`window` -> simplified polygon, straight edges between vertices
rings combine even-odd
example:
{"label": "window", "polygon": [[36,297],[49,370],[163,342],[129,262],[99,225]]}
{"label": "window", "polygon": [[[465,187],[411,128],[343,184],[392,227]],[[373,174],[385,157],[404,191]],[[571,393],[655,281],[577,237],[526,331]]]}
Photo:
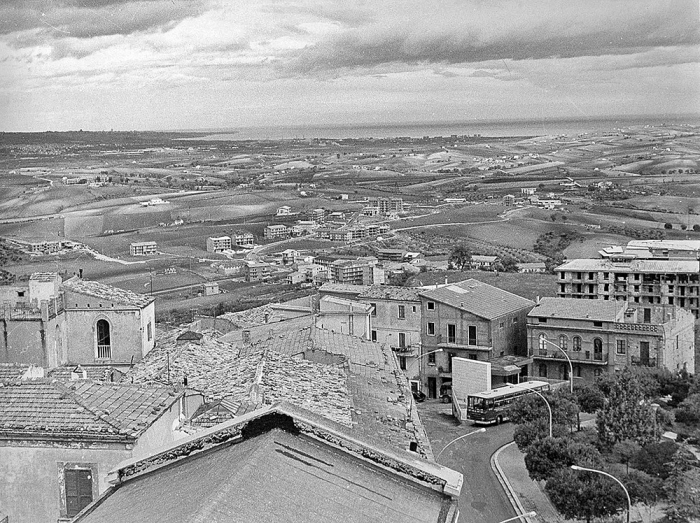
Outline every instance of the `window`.
{"label": "window", "polygon": [[435,335],[435,323],[432,322],[428,322],[427,325],[427,334],[430,335]]}
{"label": "window", "polygon": [[435,310],[435,304],[436,303],[428,301],[430,302],[427,302],[427,309],[430,310]]}
{"label": "window", "polygon": [[405,348],[406,346],[406,334],[404,333],[398,333],[398,346],[401,348]]}
{"label": "window", "polygon": [[372,316],[376,316],[377,314],[377,308],[376,303],[370,303],[370,304],[372,307],[373,308],[371,314]]}
{"label": "window", "polygon": [[434,352],[428,354],[428,363],[434,365],[436,362],[436,353]]}
{"label": "window", "polygon": [[617,340],[616,343],[616,353],[622,355],[626,354],[626,340]]}
{"label": "window", "polygon": [[568,350],[568,340],[567,336],[563,335],[559,335],[559,347],[564,351]]}
{"label": "window", "polygon": [[152,339],[152,325],[150,321],[149,322],[147,325],[147,337],[148,341],[151,341]]}
{"label": "window", "polygon": [[371,333],[371,341],[376,342],[377,340],[377,332],[376,330],[372,330]]}
{"label": "window", "polygon": [[58,462],[58,472],[63,481],[59,483],[60,488],[59,495],[59,506],[61,518],[72,518],[93,501],[97,496],[97,465],[89,463],[72,463]]}
{"label": "window", "polygon": [[539,377],[547,377],[547,365],[545,364],[541,364],[539,367]]}
{"label": "window", "polygon": [[517,324],[518,322],[518,318],[516,317],[515,316],[512,320],[512,324]]}
{"label": "window", "polygon": [[540,353],[546,353],[546,346],[547,340],[546,342],[547,337],[544,333],[540,333],[538,337],[538,345]]}
{"label": "window", "polygon": [[25,291],[17,291],[18,298],[19,297],[24,297],[25,295]]}
{"label": "window", "polygon": [[398,318],[401,319],[405,319],[405,306],[403,305],[398,305]]}
{"label": "window", "polygon": [[97,357],[99,359],[111,359],[112,355],[110,325],[108,321],[104,319],[98,320],[96,325]]}
{"label": "window", "polygon": [[397,359],[399,359],[399,365],[401,370],[406,370],[407,366],[407,358],[403,356],[401,356]]}
{"label": "window", "polygon": [[416,311],[416,306],[412,306],[412,312],[415,313]]}
{"label": "window", "polygon": [[578,352],[581,351],[581,338],[578,336],[574,336],[572,340],[573,350]]}
{"label": "window", "polygon": [[594,327],[602,327],[603,325],[602,321],[594,321],[593,324]]}
{"label": "window", "polygon": [[499,324],[499,328],[502,329],[504,328],[505,324],[505,322],[500,322]]}
{"label": "window", "polygon": [[547,318],[545,317],[539,317],[538,319],[539,323],[547,323]]}
{"label": "window", "polygon": [[471,326],[468,326],[468,345],[477,345],[477,327],[473,325],[469,325]]}

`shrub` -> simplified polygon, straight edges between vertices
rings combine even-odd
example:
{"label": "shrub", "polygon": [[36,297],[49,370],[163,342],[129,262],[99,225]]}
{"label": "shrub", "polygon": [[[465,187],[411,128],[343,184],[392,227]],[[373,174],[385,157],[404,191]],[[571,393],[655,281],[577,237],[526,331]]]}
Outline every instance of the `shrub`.
{"label": "shrub", "polygon": [[673,228],[673,225],[671,223],[667,222],[664,224],[664,228],[668,230],[669,230]]}

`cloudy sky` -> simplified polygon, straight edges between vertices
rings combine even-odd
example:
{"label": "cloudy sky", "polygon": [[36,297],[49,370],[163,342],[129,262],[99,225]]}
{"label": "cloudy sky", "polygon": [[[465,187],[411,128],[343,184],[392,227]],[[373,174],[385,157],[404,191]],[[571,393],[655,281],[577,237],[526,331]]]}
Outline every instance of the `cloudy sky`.
{"label": "cloudy sky", "polygon": [[252,126],[462,121],[650,114],[700,113],[700,0],[93,0],[2,0],[0,7],[0,131],[229,128]]}

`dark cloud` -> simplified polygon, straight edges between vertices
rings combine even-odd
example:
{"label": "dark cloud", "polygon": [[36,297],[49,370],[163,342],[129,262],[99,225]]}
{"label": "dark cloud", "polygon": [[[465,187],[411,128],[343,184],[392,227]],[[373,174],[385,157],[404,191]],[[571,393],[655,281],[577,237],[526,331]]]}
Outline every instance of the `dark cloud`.
{"label": "dark cloud", "polygon": [[515,0],[458,2],[444,1],[430,3],[432,10],[426,11],[416,4],[416,11],[408,7],[392,16],[377,12],[373,21],[332,36],[299,52],[283,69],[286,74],[313,74],[331,70],[363,68],[392,63],[419,64],[449,64],[472,63],[506,59],[517,60],[631,54],[650,48],[689,45],[700,43],[700,28],[697,0],[589,0],[585,2],[565,3],[555,0],[531,0],[523,2]]}
{"label": "dark cloud", "polygon": [[47,37],[53,35],[60,37],[68,35],[79,38],[88,38],[98,36],[121,34],[125,35],[166,25],[200,13],[204,7],[200,0],[101,0],[56,2],[12,0],[0,6],[0,34],[4,34],[33,29],[42,29]]}

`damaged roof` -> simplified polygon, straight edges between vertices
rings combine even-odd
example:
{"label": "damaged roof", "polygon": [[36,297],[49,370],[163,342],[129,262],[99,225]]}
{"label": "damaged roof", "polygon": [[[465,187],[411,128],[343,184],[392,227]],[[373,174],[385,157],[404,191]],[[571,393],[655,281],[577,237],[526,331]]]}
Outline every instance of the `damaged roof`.
{"label": "damaged roof", "polygon": [[63,287],[67,290],[80,294],[86,295],[121,304],[143,308],[155,300],[155,298],[151,296],[135,293],[130,291],[107,285],[94,281],[88,281],[77,279],[73,279],[63,282]]}

